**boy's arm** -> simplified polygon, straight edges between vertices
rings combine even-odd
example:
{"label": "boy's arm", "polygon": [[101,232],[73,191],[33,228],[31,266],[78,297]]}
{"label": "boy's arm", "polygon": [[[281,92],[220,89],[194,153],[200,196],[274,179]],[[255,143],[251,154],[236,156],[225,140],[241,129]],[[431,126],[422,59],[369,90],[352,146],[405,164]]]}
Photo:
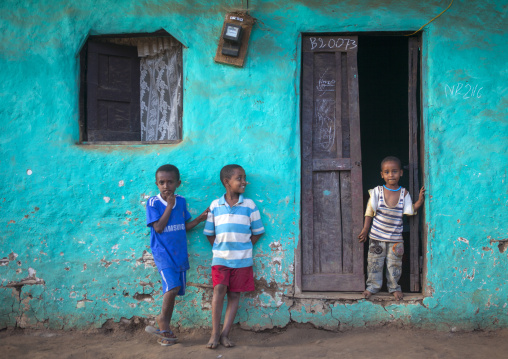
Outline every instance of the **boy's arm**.
{"label": "boy's arm", "polygon": [[414,205],[414,207],[415,213],[424,203],[425,191],[425,187],[420,188],[419,197],[417,201]]}
{"label": "boy's arm", "polygon": [[262,234],[255,235],[251,235],[251,241],[254,246],[258,240],[259,240],[264,233],[260,233]]}
{"label": "boy's arm", "polygon": [[187,231],[193,228],[200,223],[204,221],[206,221],[209,210],[209,208],[207,208],[204,212],[197,217],[191,221],[185,223],[185,226]]}
{"label": "boy's arm", "polygon": [[162,216],[156,221],[152,223],[152,226],[157,233],[163,233],[164,228],[166,227],[170,217],[173,207],[175,203],[176,199],[174,194],[169,194],[166,200],[167,201],[167,205],[165,210]]}
{"label": "boy's arm", "polygon": [[365,242],[367,238],[372,222],[372,219],[375,214],[371,204],[371,199],[369,199],[365,215],[364,226],[360,234],[358,236],[360,244],[361,243]]}
{"label": "boy's arm", "polygon": [[358,236],[360,244],[361,243],[365,242],[367,238],[372,222],[373,217],[367,216],[365,216],[364,226],[360,234]]}
{"label": "boy's arm", "polygon": [[261,220],[260,212],[256,205],[253,202],[254,206],[254,207],[250,215],[251,227],[251,241],[254,246],[256,243],[261,237],[265,232],[265,230],[263,224]]}
{"label": "boy's arm", "polygon": [[211,245],[213,246],[216,236],[215,235],[213,236],[206,236]]}
{"label": "boy's arm", "polygon": [[214,203],[216,202],[212,202],[212,205],[208,208],[207,217],[204,230],[203,232],[212,246],[213,246],[216,237],[215,232],[214,213],[212,209],[214,209]]}

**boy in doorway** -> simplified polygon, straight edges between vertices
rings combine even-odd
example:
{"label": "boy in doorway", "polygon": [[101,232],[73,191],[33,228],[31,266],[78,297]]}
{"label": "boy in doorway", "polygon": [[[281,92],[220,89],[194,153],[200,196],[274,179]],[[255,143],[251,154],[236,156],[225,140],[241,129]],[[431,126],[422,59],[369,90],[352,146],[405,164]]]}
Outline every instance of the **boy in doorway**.
{"label": "boy in doorway", "polygon": [[[241,166],[233,164],[223,167],[220,173],[220,179],[227,191],[224,195],[211,203],[204,231],[209,241],[213,246],[212,275],[213,287],[212,312],[212,334],[206,347],[210,349],[216,349],[219,343],[228,348],[235,345],[229,338],[230,330],[237,312],[241,292],[254,291],[254,285],[252,251],[253,245],[257,242],[264,232],[264,228],[260,218],[260,213],[254,202],[250,199],[243,197],[247,183],[245,171]],[[227,305],[225,319],[222,332],[220,330],[220,324],[223,307],[224,298],[227,293]]]}
{"label": "boy in doorway", "polygon": [[185,198],[174,193],[181,183],[179,169],[175,166],[167,164],[158,168],[155,175],[156,179],[156,184],[160,192],[159,194],[150,198],[147,202],[146,208],[147,224],[150,229],[150,243],[153,256],[156,265],[162,278],[163,302],[160,315],[156,319],[160,330],[148,325],[145,330],[159,338],[157,342],[165,347],[176,343],[177,338],[170,328],[170,324],[176,296],[185,294],[186,278],[186,272],[189,268],[186,231],[191,229],[201,222],[206,221],[208,209],[191,222],[191,216],[187,209]]}
{"label": "boy in doorway", "polygon": [[388,291],[393,294],[396,300],[401,300],[404,296],[398,283],[402,270],[402,258],[404,251],[402,232],[402,215],[415,215],[417,210],[424,204],[425,187],[421,188],[417,202],[413,205],[409,192],[399,185],[399,180],[403,173],[401,162],[397,157],[390,156],[383,159],[381,163],[381,177],[385,181],[385,185],[369,190],[370,197],[365,215],[364,227],[358,237],[360,242],[366,241],[367,235],[370,239],[368,258],[368,269],[367,287],[363,294],[367,300],[373,294],[377,293],[381,289],[384,264],[386,258],[387,268],[386,274]]}

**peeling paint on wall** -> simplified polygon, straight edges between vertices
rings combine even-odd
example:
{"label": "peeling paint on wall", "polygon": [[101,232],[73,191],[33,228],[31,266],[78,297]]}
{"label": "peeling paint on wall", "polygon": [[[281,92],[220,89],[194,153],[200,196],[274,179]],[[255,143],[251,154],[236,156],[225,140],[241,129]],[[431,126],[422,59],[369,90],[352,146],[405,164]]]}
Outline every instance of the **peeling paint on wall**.
{"label": "peeling paint on wall", "polygon": [[36,277],[36,271],[32,268],[28,268],[28,273],[29,273],[28,277],[22,279],[18,281],[11,281],[5,286],[15,288],[19,291],[20,291],[22,286],[29,285],[44,285],[45,283],[43,279],[39,278]]}
{"label": "peeling paint on wall", "polygon": [[491,239],[490,243],[491,245],[497,242],[498,244],[498,249],[500,253],[504,253],[505,251],[508,247],[508,239],[495,240]]}

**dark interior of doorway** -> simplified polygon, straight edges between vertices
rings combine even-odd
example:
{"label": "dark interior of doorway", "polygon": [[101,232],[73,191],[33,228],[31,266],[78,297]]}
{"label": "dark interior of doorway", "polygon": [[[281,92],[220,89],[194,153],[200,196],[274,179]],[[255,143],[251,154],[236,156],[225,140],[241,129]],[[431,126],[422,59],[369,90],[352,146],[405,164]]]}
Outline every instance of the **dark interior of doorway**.
{"label": "dark interior of doorway", "polygon": [[[408,107],[408,38],[404,36],[360,36],[358,47],[358,65],[359,87],[360,117],[361,132],[364,204],[365,207],[369,198],[368,190],[384,183],[380,175],[380,163],[385,156],[397,156],[402,162],[403,167],[408,165],[409,159],[409,130]],[[409,229],[407,218],[404,219],[404,245],[405,253],[403,259],[402,277],[399,282],[403,292],[410,292]],[[407,170],[399,183],[407,189],[409,185],[409,174]],[[368,242],[366,243],[364,253],[365,274],[367,272]],[[385,278],[382,292],[387,291]],[[412,197],[419,195],[411,193]]]}

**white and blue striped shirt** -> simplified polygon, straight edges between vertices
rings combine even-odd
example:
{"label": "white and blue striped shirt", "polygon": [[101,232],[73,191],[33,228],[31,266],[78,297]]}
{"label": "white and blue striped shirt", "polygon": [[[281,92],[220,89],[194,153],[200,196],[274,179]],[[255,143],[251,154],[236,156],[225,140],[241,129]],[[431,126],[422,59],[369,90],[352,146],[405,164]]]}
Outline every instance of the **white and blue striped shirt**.
{"label": "white and blue striped shirt", "polygon": [[238,203],[231,207],[225,200],[225,195],[212,202],[204,230],[204,234],[208,236],[216,236],[213,246],[213,255],[212,266],[219,265],[235,268],[249,267],[253,265],[251,235],[258,235],[265,232],[260,216],[260,213],[254,202],[250,199],[244,198],[240,193]]}

